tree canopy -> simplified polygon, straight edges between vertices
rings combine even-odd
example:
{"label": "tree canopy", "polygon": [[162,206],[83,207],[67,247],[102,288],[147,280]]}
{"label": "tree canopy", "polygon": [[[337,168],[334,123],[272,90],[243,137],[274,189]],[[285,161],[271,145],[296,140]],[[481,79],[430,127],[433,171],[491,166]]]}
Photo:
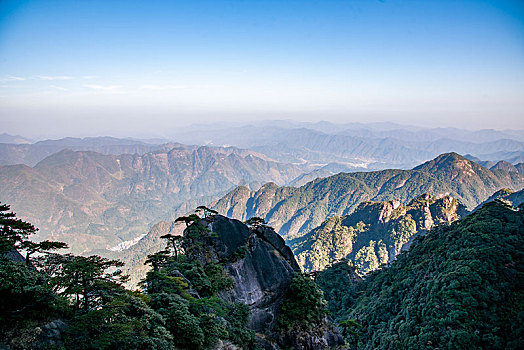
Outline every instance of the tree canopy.
{"label": "tree canopy", "polygon": [[[322,287],[340,310],[337,314],[340,320],[353,320],[363,327],[352,330],[358,333],[357,349],[481,349],[517,349],[521,347],[524,336],[523,316],[524,312],[524,211],[518,211],[501,202],[491,202],[469,216],[448,226],[440,226],[415,241],[409,251],[400,254],[390,267],[372,273],[362,282],[356,284],[346,283],[335,284],[321,283]],[[338,265],[325,271],[331,270],[340,272]],[[350,297],[340,297],[350,293]]]}

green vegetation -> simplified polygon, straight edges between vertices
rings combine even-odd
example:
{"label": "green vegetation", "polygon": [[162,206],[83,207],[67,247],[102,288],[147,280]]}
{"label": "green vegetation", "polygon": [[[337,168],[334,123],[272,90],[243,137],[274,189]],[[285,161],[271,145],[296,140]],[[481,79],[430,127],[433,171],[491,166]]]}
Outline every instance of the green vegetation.
{"label": "green vegetation", "polygon": [[218,212],[205,206],[201,205],[201,206],[196,207],[197,211],[203,212],[204,216],[204,218],[207,218],[214,215],[218,214]]}
{"label": "green vegetation", "polygon": [[70,308],[66,299],[55,292],[48,276],[27,265],[22,261],[14,261],[5,255],[0,254],[0,297],[2,301],[0,307],[0,341],[17,331],[22,332],[26,327],[30,327],[51,317],[61,317],[70,313]]}
{"label": "green vegetation", "polygon": [[12,249],[20,249],[25,242],[27,242],[28,237],[36,233],[38,229],[37,229],[31,224],[22,220],[17,218],[15,213],[9,211],[10,209],[10,205],[0,203],[0,252],[5,252]]}
{"label": "green vegetation", "polygon": [[[84,257],[69,254],[61,255],[51,251],[65,247],[63,243],[46,241],[39,243],[29,242],[28,237],[37,231],[33,225],[16,218],[7,205],[0,204],[0,299],[0,344],[23,349],[39,346],[54,348],[90,350],[99,349],[207,349],[213,347],[220,338],[247,349],[254,347],[254,332],[245,327],[249,314],[249,307],[243,304],[231,303],[218,298],[218,292],[232,288],[233,282],[221,263],[193,258],[206,250],[197,244],[199,240],[212,240],[212,234],[201,222],[199,217],[190,217],[192,224],[186,230],[185,236],[163,235],[167,242],[166,249],[149,256],[147,262],[152,267],[143,283],[145,289],[143,293],[126,290],[123,284],[128,278],[118,268],[123,265],[120,261],[107,259],[96,255]],[[61,321],[64,326],[59,333],[47,337],[53,338],[51,343],[40,335],[42,327],[49,323]],[[20,255],[16,249],[26,249],[26,257]],[[188,257],[183,252],[192,251],[196,256]]]}
{"label": "green vegetation", "polygon": [[61,290],[61,294],[73,300],[74,304],[77,309],[82,308],[86,312],[95,309],[109,301],[114,294],[121,294],[123,287],[123,283],[127,281],[127,276],[123,275],[120,269],[110,273],[106,272],[108,269],[120,267],[124,264],[119,261],[106,259],[96,255],[87,257],[79,256],[63,256],[60,268],[60,273],[53,277],[52,279],[57,289]]}
{"label": "green vegetation", "polygon": [[251,228],[256,231],[258,228],[262,227],[267,228],[271,228],[272,230],[272,227],[268,226],[266,221],[262,218],[258,217],[251,217],[251,218],[245,221],[245,224],[249,226]]}
{"label": "green vegetation", "polygon": [[[17,218],[14,213],[8,212],[9,206],[1,205],[1,230],[0,240],[2,247],[0,254],[0,295],[2,302],[0,309],[0,342],[16,348],[30,348],[39,335],[38,328],[52,321],[65,319],[70,321],[67,329],[59,341],[65,340],[62,345],[55,342],[53,346],[63,346],[67,349],[112,349],[116,348],[143,349],[170,349],[171,335],[164,330],[162,319],[138,297],[125,290],[122,284],[126,279],[119,270],[109,272],[105,270],[121,266],[120,262],[96,256],[85,257],[50,253],[53,250],[65,247],[63,243],[46,241],[38,243],[29,241],[28,237],[37,231],[32,225]],[[18,253],[17,249],[26,249],[25,259]]]}
{"label": "green vegetation", "polygon": [[[334,251],[341,242],[352,248],[347,255],[327,255],[325,269],[311,274],[295,274],[278,312],[277,322],[279,335],[316,334],[326,330],[325,318],[328,313],[335,319],[350,348],[361,349],[519,349],[524,335],[524,252],[524,211],[516,209],[497,199],[459,221],[459,202],[449,197],[437,199],[424,195],[405,206],[391,202],[370,202],[362,204],[351,216],[331,218],[315,233],[320,245],[315,245],[317,257],[321,247],[331,244]],[[37,231],[32,225],[16,218],[7,205],[0,205],[0,344],[23,349],[44,341],[42,330],[50,322],[65,321],[59,342],[52,346],[64,349],[211,349],[223,340],[243,349],[255,348],[255,333],[246,327],[250,310],[248,305],[227,301],[220,297],[235,285],[225,265],[244,257],[248,249],[242,240],[233,252],[227,251],[220,260],[215,249],[224,233],[218,236],[209,230],[209,222],[219,222],[209,215],[206,221],[192,215],[183,236],[164,233],[165,249],[149,256],[146,262],[151,268],[142,284],[144,290],[132,292],[124,288],[126,277],[120,269],[122,262],[95,256],[76,256],[54,252],[65,245],[58,242],[31,242],[28,238]],[[412,246],[392,260],[389,252],[412,240]],[[433,227],[426,234],[413,237],[415,233]],[[334,231],[341,236],[330,240]],[[389,267],[375,270],[386,263]],[[25,248],[25,256],[17,252]]]}
{"label": "green vegetation", "polygon": [[352,328],[353,333],[346,338],[354,348],[365,349],[520,349],[524,336],[524,286],[524,210],[517,211],[504,203],[497,201],[487,204],[476,212],[450,225],[441,225],[425,235],[417,238],[409,251],[401,253],[391,266],[369,274],[363,282],[353,283],[346,278],[345,266],[337,264],[321,273],[318,278],[320,286],[328,297],[330,309],[338,310],[335,315],[339,321],[352,320],[362,326]]}
{"label": "green vegetation", "polygon": [[361,327],[362,327],[359,323],[352,319],[348,319],[339,322],[339,326],[342,331],[342,335],[348,344],[352,347],[356,347],[358,340],[359,336],[358,332]]}
{"label": "green vegetation", "polygon": [[364,275],[379,268],[382,265],[387,264],[388,260],[388,253],[385,245],[381,239],[378,243],[373,240],[371,240],[368,245],[363,247],[357,251],[354,258],[354,262],[360,274]]}
{"label": "green vegetation", "polygon": [[405,245],[409,243],[415,236],[426,231],[435,225],[448,224],[458,219],[466,213],[465,208],[457,200],[447,196],[440,198],[436,198],[424,193],[406,205],[401,205],[399,201],[377,202],[364,202],[351,214],[343,217],[335,216],[328,219],[321,225],[302,237],[291,241],[290,244],[297,257],[297,261],[308,271],[321,270],[341,259],[349,259],[358,270],[359,274],[364,275],[392,261]]}
{"label": "green vegetation", "polygon": [[322,224],[328,217],[349,215],[364,201],[386,201],[397,199],[404,203],[408,203],[415,198],[425,193],[440,195],[448,194],[462,203],[470,210],[501,188],[521,189],[524,185],[524,177],[518,173],[501,170],[491,171],[455,153],[446,153],[411,170],[388,170],[352,173],[340,173],[326,178],[314,180],[298,188],[292,187],[279,187],[274,184],[268,184],[255,191],[250,191],[243,187],[237,188],[220,199],[213,208],[222,213],[226,213],[240,220],[245,220],[255,213],[269,223],[288,241],[302,236]]}
{"label": "green vegetation", "polygon": [[281,311],[278,322],[282,330],[294,330],[309,331],[320,324],[325,316],[327,311],[323,293],[312,279],[302,274],[296,274],[291,283],[289,289],[286,299],[282,304]]}
{"label": "green vegetation", "polygon": [[357,235],[362,232],[362,227],[348,227],[342,224],[342,217],[335,216],[328,219],[320,226],[302,238],[291,241],[291,246],[297,258],[298,263],[304,267],[306,271],[313,270],[319,270],[336,260],[344,258],[352,252],[353,248],[353,244]]}
{"label": "green vegetation", "polygon": [[52,316],[66,314],[68,311],[66,299],[54,291],[50,276],[35,269],[31,262],[36,262],[29,255],[25,258],[16,251],[24,246],[29,246],[29,237],[38,231],[33,225],[17,218],[15,213],[9,211],[9,205],[0,203],[0,300],[0,324],[4,326],[0,330],[0,340],[17,330],[21,331],[26,327]]}
{"label": "green vegetation", "polygon": [[150,304],[166,321],[166,327],[173,336],[173,343],[177,348],[198,349],[206,349],[215,345],[218,340],[228,340],[233,343],[246,348],[252,347],[254,343],[254,333],[245,327],[249,314],[249,308],[243,304],[227,302],[217,297],[218,292],[229,289],[233,286],[233,281],[220,262],[215,262],[206,258],[198,259],[206,255],[206,247],[202,242],[213,241],[213,234],[200,221],[198,217],[193,216],[179,220],[192,222],[186,229],[182,239],[178,240],[185,251],[185,255],[171,255],[173,238],[171,234],[163,237],[168,240],[166,250],[150,255],[146,263],[151,264],[154,269],[148,272],[143,284],[146,288],[147,295],[151,300]]}
{"label": "green vegetation", "polygon": [[320,289],[323,290],[325,299],[328,301],[327,307],[330,314],[336,319],[340,321],[346,316],[346,310],[354,303],[354,292],[356,284],[361,281],[361,278],[357,275],[351,262],[347,260],[343,260],[334,264],[328,268],[320,272],[317,277],[316,282]]}
{"label": "green vegetation", "polygon": [[173,349],[172,341],[173,335],[169,333],[160,314],[154,311],[139,297],[129,292],[122,292],[107,300],[106,305],[86,313],[77,313],[70,321],[65,331],[64,338],[64,345],[66,349],[80,349],[84,350],[99,349],[149,349],[154,350]]}

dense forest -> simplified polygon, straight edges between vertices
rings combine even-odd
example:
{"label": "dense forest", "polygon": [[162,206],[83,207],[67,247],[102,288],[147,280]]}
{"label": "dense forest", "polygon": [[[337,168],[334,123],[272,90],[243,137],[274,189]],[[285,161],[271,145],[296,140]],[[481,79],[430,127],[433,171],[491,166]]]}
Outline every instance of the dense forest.
{"label": "dense forest", "polygon": [[[149,256],[146,263],[150,268],[138,291],[130,291],[123,286],[127,279],[121,269],[123,262],[95,256],[76,256],[56,252],[66,247],[65,243],[49,241],[34,242],[29,239],[37,230],[33,225],[20,219],[3,203],[0,208],[0,298],[0,345],[8,349],[157,349],[264,348],[272,340],[254,330],[266,327],[251,312],[274,307],[271,335],[279,348],[300,348],[301,339],[332,338],[317,348],[337,345],[337,331],[330,326],[332,319],[345,339],[345,347],[351,349],[519,349],[524,335],[524,212],[496,199],[463,219],[437,227],[416,239],[409,250],[401,252],[390,264],[363,277],[350,260],[340,260],[319,273],[304,275],[281,238],[259,218],[249,220],[246,224],[220,216],[213,220],[214,212],[204,207],[204,216],[192,215],[177,220],[188,225],[183,236],[164,234],[165,249]],[[258,283],[266,283],[273,289],[265,298],[277,293],[278,304],[262,303],[257,310],[243,298],[233,298]],[[235,286],[240,280],[233,272],[239,272],[247,264],[257,265],[262,279],[251,285]]]}
{"label": "dense forest", "polygon": [[[220,265],[209,265],[204,269],[198,261],[189,261],[184,254],[180,254],[183,237],[166,235],[166,249],[149,256],[147,262],[152,268],[142,282],[142,291],[130,291],[123,286],[127,278],[119,268],[123,265],[120,261],[103,258],[95,255],[86,257],[55,253],[55,250],[66,247],[64,243],[45,241],[36,244],[28,238],[38,230],[33,225],[19,219],[10,211],[8,205],[2,204],[0,211],[1,238],[0,295],[2,302],[0,306],[0,343],[15,349],[43,348],[88,349],[171,349],[176,348],[199,349],[209,348],[219,340],[230,341],[239,345],[248,345],[253,342],[254,333],[244,327],[249,313],[246,305],[225,302],[215,296],[219,290],[228,287],[232,282]],[[195,222],[188,234],[193,235],[206,230]],[[27,251],[24,258],[18,251]],[[199,221],[197,215],[192,220]]]}
{"label": "dense forest", "polygon": [[[151,268],[137,290],[133,291],[124,288],[128,277],[121,272],[122,262],[95,256],[78,256],[56,253],[60,249],[67,248],[66,244],[52,241],[32,242],[29,237],[38,231],[32,224],[17,218],[8,205],[2,204],[0,208],[0,325],[0,347],[12,349],[161,349],[260,348],[253,329],[247,327],[252,306],[227,296],[234,293],[235,280],[225,268],[239,261],[245,264],[249,255],[251,264],[264,265],[272,260],[265,260],[271,256],[287,274],[266,272],[265,276],[270,282],[270,287],[280,289],[267,294],[278,294],[278,301],[263,307],[275,309],[274,334],[283,338],[275,340],[284,344],[295,341],[296,335],[315,334],[316,330],[329,325],[325,320],[327,310],[321,291],[312,280],[302,274],[289,249],[272,229],[251,220],[247,225],[235,220],[233,228],[228,218],[216,219],[228,232],[211,230],[215,212],[202,206],[203,218],[195,214],[177,219],[187,225],[183,236],[168,234],[162,236],[166,244],[165,249],[148,256],[146,263]],[[275,245],[283,247],[288,260],[268,248]],[[238,229],[243,230],[247,242],[239,241]],[[252,237],[262,235],[267,242]],[[263,338],[265,343],[273,340]]]}
{"label": "dense forest", "polygon": [[426,235],[418,237],[408,252],[401,253],[391,266],[371,273],[361,283],[354,277],[355,269],[347,262],[339,262],[321,273],[317,281],[330,301],[328,306],[335,317],[348,325],[347,338],[353,349],[520,349],[524,338],[524,251],[524,212],[515,209],[500,200],[486,204],[476,212],[450,225],[439,226]]}

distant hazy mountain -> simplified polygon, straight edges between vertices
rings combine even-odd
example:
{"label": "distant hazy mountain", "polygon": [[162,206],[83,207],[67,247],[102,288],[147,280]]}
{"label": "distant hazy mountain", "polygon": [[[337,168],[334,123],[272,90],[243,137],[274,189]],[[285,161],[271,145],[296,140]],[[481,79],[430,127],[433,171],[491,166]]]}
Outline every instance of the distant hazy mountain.
{"label": "distant hazy mountain", "polygon": [[522,151],[498,151],[498,152],[483,154],[479,154],[479,156],[483,159],[492,160],[490,161],[504,160],[509,162],[513,164],[520,163],[524,162],[524,152]]}
{"label": "distant hazy mountain", "polygon": [[1,135],[0,133],[0,143],[22,144],[28,144],[33,142],[33,141],[27,138],[23,137],[19,135],[11,135],[6,133],[2,133]]}
{"label": "distant hazy mountain", "polygon": [[141,155],[104,155],[96,152],[63,150],[44,159],[35,166],[15,165],[0,167],[0,200],[10,204],[19,216],[30,221],[40,228],[42,238],[51,237],[68,242],[74,251],[78,252],[108,249],[145,234],[152,224],[162,220],[173,220],[176,216],[197,205],[209,203],[240,184],[258,186],[262,183],[273,181],[283,184],[300,175],[302,171],[293,165],[278,163],[254,152],[233,148],[189,147],[176,147],[168,151],[151,152]]}
{"label": "distant hazy mountain", "polygon": [[502,187],[520,190],[524,185],[524,175],[499,169],[491,171],[455,153],[447,153],[410,170],[389,170],[354,173],[342,173],[310,182],[299,188],[291,187],[280,187],[270,183],[253,192],[245,187],[238,187],[217,201],[214,206],[220,213],[243,220],[255,216],[261,216],[287,239],[299,236],[319,225],[328,217],[336,215],[341,216],[349,214],[363,201],[385,201],[395,199],[405,203],[424,193],[431,193],[436,196],[450,195],[472,209]]}
{"label": "distant hazy mountain", "polygon": [[340,259],[349,259],[358,268],[360,273],[364,274],[376,269],[381,265],[391,262],[400,252],[408,247],[416,236],[429,230],[436,225],[448,224],[466,215],[467,211],[458,201],[449,196],[435,198],[427,193],[414,199],[406,205],[402,205],[398,200],[383,202],[362,202],[354,212],[346,216],[333,216],[304,236],[290,242],[291,247],[297,257],[297,261],[307,270],[321,270]]}
{"label": "distant hazy mountain", "polygon": [[492,170],[504,170],[508,172],[518,172],[517,168],[512,164],[506,161],[498,161],[494,166],[489,169]]}
{"label": "distant hazy mountain", "polygon": [[519,141],[524,141],[524,131],[520,130],[506,130],[502,131],[490,129],[477,130],[473,131],[455,128],[433,128],[429,129],[423,128],[407,128],[397,124],[394,128],[382,130],[371,127],[363,126],[359,128],[349,128],[339,133],[354,136],[364,136],[376,138],[392,138],[400,140],[406,140],[432,142],[442,139],[458,140],[475,143],[484,142],[493,142],[503,139],[507,139]]}
{"label": "distant hazy mountain", "polygon": [[482,160],[477,157],[473,156],[469,154],[466,154],[464,157],[484,167],[489,169],[493,167],[496,163],[496,162],[488,160]]}
{"label": "distant hazy mountain", "polygon": [[33,166],[45,158],[57,152],[67,149],[78,151],[94,151],[99,153],[116,155],[123,154],[143,154],[154,151],[162,150],[166,151],[175,147],[184,147],[188,149],[193,149],[197,146],[187,146],[179,144],[152,144],[133,139],[121,139],[110,137],[88,137],[86,138],[66,138],[55,140],[46,140],[37,142],[33,144],[24,144],[0,143],[0,165],[6,165],[23,164]]}
{"label": "distant hazy mountain", "polygon": [[[472,155],[483,161],[495,161],[504,160],[514,164],[524,161],[524,130],[480,130],[474,131],[452,128],[425,128],[389,123],[354,123],[336,124],[324,121],[312,123],[283,120],[256,121],[250,124],[230,123],[201,124],[178,128],[170,137],[173,142],[196,145],[229,146],[254,150],[279,161],[293,163],[302,167],[308,172],[317,170],[329,164],[338,166],[351,171],[381,170],[391,168],[409,169],[442,153],[453,152]],[[32,166],[47,156],[66,148],[74,150],[90,150],[105,154],[141,154],[158,150],[168,150],[172,147],[163,139],[142,140],[129,138],[121,139],[106,137],[72,138],[40,141],[29,147],[22,147],[10,145],[0,145],[0,164],[24,164]]]}
{"label": "distant hazy mountain", "polygon": [[190,131],[183,129],[173,135],[173,139],[179,142],[191,144],[232,145],[239,147],[252,149],[281,161],[303,164],[319,167],[329,163],[339,163],[349,168],[375,170],[390,168],[408,169],[422,162],[433,158],[442,153],[454,152],[476,156],[484,160],[504,160],[514,163],[524,160],[524,131],[509,131],[485,130],[473,131],[451,128],[442,128],[428,129],[388,123],[362,124],[355,123],[343,124],[335,124],[327,122],[311,123],[303,123],[288,121],[266,121],[245,125],[223,125],[217,124],[212,126],[200,125],[192,127]]}

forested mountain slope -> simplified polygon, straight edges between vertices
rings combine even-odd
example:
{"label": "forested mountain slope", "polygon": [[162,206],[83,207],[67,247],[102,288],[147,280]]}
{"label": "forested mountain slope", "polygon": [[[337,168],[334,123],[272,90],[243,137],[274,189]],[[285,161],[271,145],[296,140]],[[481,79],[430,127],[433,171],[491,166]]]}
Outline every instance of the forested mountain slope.
{"label": "forested mountain slope", "polygon": [[385,201],[397,199],[404,204],[425,193],[430,193],[435,196],[449,195],[457,199],[471,210],[502,187],[520,191],[524,185],[524,175],[499,169],[491,171],[455,153],[446,153],[411,170],[389,170],[355,173],[341,173],[327,178],[314,180],[299,188],[289,187],[279,187],[271,182],[256,191],[251,191],[245,187],[239,187],[225,195],[212,206],[221,213],[243,220],[255,216],[262,217],[282,235],[287,239],[295,238],[316,227],[329,217],[336,215],[341,216],[349,214],[363,201]]}
{"label": "forested mountain slope", "polygon": [[[353,346],[362,349],[521,349],[524,333],[522,315],[524,311],[524,210],[517,211],[498,200],[486,204],[476,212],[449,226],[441,226],[418,238],[408,251],[402,254],[388,267],[372,273],[362,282],[357,283],[346,278],[346,282],[335,285],[321,284],[327,291],[326,295],[337,296],[339,319],[352,319],[362,326],[353,328],[359,336],[349,336]],[[321,272],[320,281],[324,273],[335,279],[332,269]],[[337,272],[344,270],[337,265]]]}
{"label": "forested mountain slope", "polygon": [[457,200],[449,196],[435,198],[427,193],[414,199],[406,205],[402,205],[398,200],[383,202],[362,202],[353,213],[342,217],[336,216],[330,218],[304,236],[289,242],[299,262],[306,270],[321,270],[341,259],[349,259],[362,275],[376,269],[381,265],[393,261],[402,250],[407,248],[415,237],[426,232],[437,225],[450,223],[466,215],[467,211]]}
{"label": "forested mountain slope", "polygon": [[20,217],[35,223],[41,230],[40,238],[52,237],[69,243],[73,251],[78,252],[107,249],[145,234],[153,224],[161,220],[171,220],[200,204],[208,203],[240,184],[258,184],[270,181],[285,183],[303,173],[295,166],[274,161],[254,152],[232,148],[201,147],[194,149],[185,147],[175,148],[168,151],[149,152],[143,155],[104,155],[97,152],[64,150],[46,158],[33,167],[18,165],[0,167],[0,199],[9,202]]}

